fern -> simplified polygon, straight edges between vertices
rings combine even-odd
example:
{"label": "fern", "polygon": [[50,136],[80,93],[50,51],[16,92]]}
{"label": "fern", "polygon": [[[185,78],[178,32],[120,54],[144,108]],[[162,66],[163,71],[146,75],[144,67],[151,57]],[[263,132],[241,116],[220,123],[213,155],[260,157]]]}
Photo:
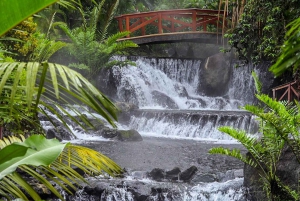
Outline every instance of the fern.
{"label": "fern", "polygon": [[[72,67],[78,67],[82,68],[87,66],[86,73],[89,79],[96,75],[103,68],[108,67],[112,67],[114,63],[120,66],[123,66],[129,64],[125,61],[123,65],[121,60],[120,62],[111,62],[110,59],[113,56],[124,52],[129,48],[137,47],[137,45],[131,41],[117,41],[130,33],[128,32],[120,32],[112,35],[106,38],[103,38],[104,36],[102,32],[99,36],[97,30],[98,17],[99,17],[104,0],[95,8],[94,7],[91,18],[88,25],[85,19],[81,27],[78,27],[72,30],[65,26],[60,26],[62,30],[66,33],[69,38],[71,39],[72,43],[68,45],[68,49],[71,54],[77,60],[76,65],[72,64]],[[110,12],[111,16],[114,13]]]}
{"label": "fern", "polygon": [[214,147],[216,148],[211,148],[209,151],[210,154],[220,154],[230,156],[240,160],[241,161],[253,167],[256,167],[257,165],[257,163],[250,158],[243,155],[241,153],[239,149],[235,149],[231,150],[226,148],[220,147]]}

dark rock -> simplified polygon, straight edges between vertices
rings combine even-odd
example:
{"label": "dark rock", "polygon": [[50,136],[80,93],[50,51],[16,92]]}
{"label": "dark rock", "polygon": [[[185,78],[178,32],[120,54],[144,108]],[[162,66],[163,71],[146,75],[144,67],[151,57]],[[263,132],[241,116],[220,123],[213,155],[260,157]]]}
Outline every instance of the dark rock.
{"label": "dark rock", "polygon": [[170,98],[170,97],[163,93],[158,91],[153,91],[151,92],[153,100],[158,104],[166,108],[171,109],[178,109],[178,106],[175,102],[175,101]]}
{"label": "dark rock", "polygon": [[117,139],[121,141],[142,141],[143,139],[141,135],[135,130],[131,130],[133,129],[129,130],[118,130],[118,134]]}
{"label": "dark rock", "polygon": [[64,127],[63,126],[59,126],[55,128],[52,128],[48,129],[47,133],[46,134],[46,138],[50,139],[55,138],[59,140],[59,141],[66,140],[72,140],[77,138],[68,130]]}
{"label": "dark rock", "polygon": [[96,78],[96,83],[95,85],[99,90],[110,98],[115,98],[115,94],[117,94],[117,86],[119,85],[120,75],[114,75],[113,70],[113,68],[101,68],[101,72],[98,74],[101,75]]}
{"label": "dark rock", "polygon": [[191,167],[182,172],[179,177],[180,179],[181,180],[186,182],[190,181],[197,171],[199,169],[195,166],[191,166]]}
{"label": "dark rock", "polygon": [[102,137],[110,139],[120,135],[119,131],[117,129],[113,129],[106,127],[105,127],[99,131],[95,132],[95,133],[99,134],[100,133]]}
{"label": "dark rock", "polygon": [[149,171],[149,177],[154,180],[158,181],[162,181],[165,177],[165,171],[162,169],[158,168],[154,168],[153,171],[152,169],[150,173]]}
{"label": "dark rock", "polygon": [[179,167],[175,167],[175,168],[169,171],[166,171],[166,175],[165,177],[166,179],[175,181],[179,180],[179,175],[181,172],[180,168]]}

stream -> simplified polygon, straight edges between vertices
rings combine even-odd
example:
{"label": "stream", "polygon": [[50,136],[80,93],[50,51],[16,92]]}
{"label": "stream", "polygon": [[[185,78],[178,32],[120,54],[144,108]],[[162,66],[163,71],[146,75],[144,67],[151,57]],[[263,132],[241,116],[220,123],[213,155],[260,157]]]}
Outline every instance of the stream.
{"label": "stream", "polygon": [[[239,201],[247,200],[246,193],[247,189],[243,188],[243,163],[233,158],[217,155],[208,154],[209,149],[216,146],[241,149],[243,153],[247,152],[240,144],[227,135],[217,130],[219,126],[231,126],[235,128],[244,130],[250,135],[257,136],[258,126],[254,116],[240,108],[246,104],[254,104],[254,84],[251,74],[252,69],[262,77],[260,70],[248,67],[234,69],[233,64],[227,65],[228,81],[219,95],[208,96],[203,88],[213,84],[212,80],[206,81],[205,72],[206,68],[201,60],[132,57],[137,66],[115,67],[100,74],[96,86],[116,102],[124,102],[135,105],[138,109],[131,111],[129,118],[121,118],[118,123],[119,129],[134,129],[142,135],[144,141],[132,142],[124,142],[100,139],[78,133],[79,143],[97,150],[108,156],[116,162],[128,172],[124,178],[109,179],[100,177],[90,179],[91,187],[86,188],[75,195],[69,200],[103,200],[122,201],[147,200],[160,201],[164,200],[193,201],[230,201],[234,200]],[[167,171],[177,168],[183,171],[193,166],[197,168],[197,174],[188,182],[163,180],[159,181],[149,178],[148,173],[157,168]],[[88,190],[87,189],[106,189],[100,193],[95,190]],[[124,59],[124,57],[118,57],[114,59]],[[216,81],[223,78],[215,77]]]}

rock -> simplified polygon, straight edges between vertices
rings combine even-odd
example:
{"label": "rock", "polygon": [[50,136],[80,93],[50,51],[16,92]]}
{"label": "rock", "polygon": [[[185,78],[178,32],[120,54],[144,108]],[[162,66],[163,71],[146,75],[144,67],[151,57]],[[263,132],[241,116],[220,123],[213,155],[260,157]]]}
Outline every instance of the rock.
{"label": "rock", "polygon": [[131,129],[132,130],[118,130],[117,135],[118,133],[117,139],[121,141],[142,141],[143,139],[141,135],[135,130]]}
{"label": "rock", "polygon": [[171,169],[173,170],[167,171],[166,172],[165,178],[169,180],[176,181],[180,180],[179,179],[179,175],[181,172],[180,168],[178,167],[174,167],[176,168]]}
{"label": "rock", "polygon": [[226,94],[228,90],[228,86],[230,78],[231,72],[230,63],[229,65],[229,60],[225,54],[223,53],[219,53],[214,55],[207,58],[205,62],[204,61],[201,65],[202,70],[200,74],[201,86],[201,90],[199,85],[198,90],[208,96],[216,97],[217,96],[222,96]]}
{"label": "rock", "polygon": [[106,127],[105,127],[99,131],[98,131],[95,133],[100,133],[102,137],[109,139],[115,138],[116,137],[120,135],[119,131],[117,129],[113,129]]}
{"label": "rock", "polygon": [[46,134],[46,138],[50,139],[55,138],[59,140],[59,141],[66,140],[72,140],[77,138],[68,130],[64,127],[63,126],[59,126],[55,128],[54,127],[49,129],[48,130]]}
{"label": "rock", "polygon": [[151,92],[153,100],[158,104],[168,109],[178,109],[178,105],[175,102],[175,101],[165,94],[161,92],[157,91],[153,91]]}
{"label": "rock", "polygon": [[185,182],[186,182],[190,181],[197,171],[199,169],[195,166],[191,166],[191,167],[182,172],[179,177],[180,179],[181,180]]}
{"label": "rock", "polygon": [[192,178],[191,183],[192,183],[196,184],[201,182],[206,183],[208,183],[213,182],[217,180],[216,177],[216,175],[212,174],[198,174],[196,175]]}
{"label": "rock", "polygon": [[162,169],[158,168],[154,168],[153,171],[152,169],[150,173],[149,171],[149,177],[152,179],[156,181],[160,181],[164,180],[165,176],[165,171]]}

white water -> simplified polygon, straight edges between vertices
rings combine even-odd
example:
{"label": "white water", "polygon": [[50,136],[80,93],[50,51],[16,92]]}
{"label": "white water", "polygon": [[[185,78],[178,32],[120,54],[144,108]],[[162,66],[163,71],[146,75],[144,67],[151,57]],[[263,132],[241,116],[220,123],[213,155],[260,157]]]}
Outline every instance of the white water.
{"label": "white water", "polygon": [[[182,183],[172,183],[156,182],[152,180],[145,179],[139,181],[141,185],[147,186],[147,188],[153,187],[152,195],[149,196],[147,200],[152,201],[158,201],[156,200],[165,201],[245,201],[244,195],[245,191],[243,187],[243,178],[238,178],[224,182],[200,183],[194,186]],[[131,178],[122,178],[123,184],[118,187],[107,187],[101,195],[93,195],[89,198],[93,200],[110,201],[133,201],[137,199],[135,195],[130,191],[131,185],[130,183],[135,180]],[[79,190],[76,195],[76,201],[86,200],[86,195]],[[156,189],[161,189],[159,193]]]}
{"label": "white water", "polygon": [[166,109],[166,107],[159,102],[153,94],[154,92],[158,92],[168,97],[177,104],[178,109],[212,110],[237,110],[246,103],[253,101],[253,91],[254,93],[253,83],[249,69],[242,68],[233,70],[231,82],[229,84],[230,88],[224,97],[209,97],[198,93],[197,89],[201,85],[201,81],[199,78],[201,61],[197,60],[163,59],[151,59],[139,58],[136,62],[136,66],[118,67],[114,67],[113,72],[114,76],[118,81],[119,85],[117,91],[117,98],[121,101],[130,102],[136,104],[142,109]]}

